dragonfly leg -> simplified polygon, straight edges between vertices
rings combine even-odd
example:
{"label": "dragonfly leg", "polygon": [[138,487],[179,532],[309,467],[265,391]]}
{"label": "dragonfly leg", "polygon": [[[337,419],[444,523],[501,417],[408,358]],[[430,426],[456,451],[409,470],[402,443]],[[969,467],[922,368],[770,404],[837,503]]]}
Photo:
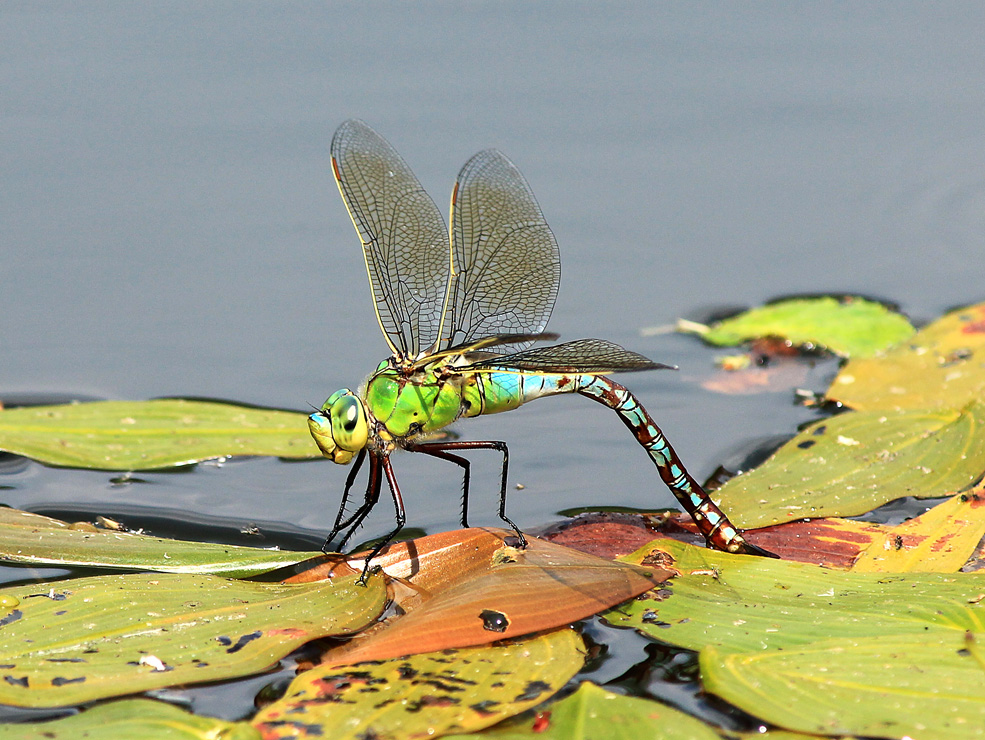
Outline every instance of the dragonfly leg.
{"label": "dragonfly leg", "polygon": [[470,527],[467,520],[468,501],[470,486],[470,461],[463,457],[447,452],[447,443],[409,443],[404,448],[408,450],[433,456],[453,463],[463,468],[464,474],[462,494],[461,525],[466,528]]}
{"label": "dragonfly leg", "polygon": [[603,376],[594,376],[590,382],[578,389],[579,393],[607,406],[615,411],[651,457],[662,479],[683,507],[689,513],[710,546],[723,551],[773,557],[777,556],[747,541],[719,507],[714,503],[700,485],[688,472],[674,450],[652,418],[627,388]]}
{"label": "dragonfly leg", "polygon": [[520,529],[506,514],[507,485],[508,475],[509,453],[506,443],[499,441],[467,441],[460,440],[451,442],[418,443],[406,448],[452,461],[463,466],[465,470],[465,482],[463,498],[463,515],[462,520],[463,526],[468,527],[466,520],[466,513],[469,482],[469,463],[465,459],[447,452],[449,450],[462,450],[491,449],[499,451],[503,456],[499,511],[499,517],[512,528],[518,538],[518,546],[522,548],[526,547],[526,540]]}
{"label": "dragonfly leg", "polygon": [[354,514],[341,524],[342,528],[349,528],[339,544],[339,551],[343,550],[349,540],[359,528],[379,499],[382,480],[380,476],[380,469],[381,459],[374,454],[370,454],[370,468],[366,494],[363,502]]}
{"label": "dragonfly leg", "polygon": [[351,524],[351,520],[344,520],[346,505],[355,479],[365,460],[366,454],[365,448],[359,452],[359,453],[347,477],[338,513],[334,524],[322,547],[322,552],[329,552],[329,548],[330,544],[338,534],[338,533]]}
{"label": "dragonfly leg", "polygon": [[[403,528],[406,518],[402,497],[388,456],[377,458],[374,455],[373,460],[379,461],[377,467],[382,466],[386,476],[394,504],[395,515],[397,526],[381,540],[377,544],[366,559],[363,570],[358,583],[365,585],[369,573],[372,560],[380,553]],[[379,479],[377,475],[377,497],[379,492]]]}

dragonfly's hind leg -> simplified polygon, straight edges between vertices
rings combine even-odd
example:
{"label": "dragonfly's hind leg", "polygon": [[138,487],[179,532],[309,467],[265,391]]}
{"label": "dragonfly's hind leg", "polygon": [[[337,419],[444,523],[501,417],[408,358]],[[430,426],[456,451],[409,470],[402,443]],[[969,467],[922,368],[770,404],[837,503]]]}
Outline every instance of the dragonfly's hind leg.
{"label": "dragonfly's hind leg", "polygon": [[419,452],[448,461],[460,466],[464,472],[462,495],[461,523],[464,528],[470,527],[467,520],[469,489],[470,491],[470,461],[463,457],[447,452],[445,446],[441,443],[409,443],[404,448],[410,451]]}
{"label": "dragonfly's hind leg", "polygon": [[499,518],[511,527],[517,537],[518,547],[522,548],[526,547],[526,540],[520,529],[506,514],[507,485],[509,458],[509,451],[505,442],[497,441],[465,441],[460,440],[451,442],[418,443],[406,446],[407,449],[420,452],[451,461],[463,467],[465,471],[463,498],[462,524],[467,528],[467,502],[469,490],[470,472],[470,463],[466,459],[448,452],[450,450],[460,450],[491,449],[499,451],[503,457],[499,510]]}

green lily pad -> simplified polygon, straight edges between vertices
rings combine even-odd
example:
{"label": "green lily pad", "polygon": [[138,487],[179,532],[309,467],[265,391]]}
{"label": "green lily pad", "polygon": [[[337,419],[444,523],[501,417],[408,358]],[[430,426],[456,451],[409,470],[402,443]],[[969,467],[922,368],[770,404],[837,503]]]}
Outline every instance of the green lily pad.
{"label": "green lily pad", "polygon": [[54,519],[13,509],[0,508],[0,559],[23,564],[91,567],[179,573],[219,574],[230,577],[248,577],[320,556],[321,552],[295,552],[175,540],[128,533],[78,529]]}
{"label": "green lily pad", "polygon": [[362,663],[347,667],[323,666],[301,673],[292,683],[284,698],[262,709],[252,721],[266,740],[281,738],[353,738],[436,737],[453,732],[474,732],[540,703],[560,689],[584,665],[585,649],[580,635],[566,628],[521,640],[506,640],[492,646],[427,653],[400,659]]}
{"label": "green lily pad", "polygon": [[878,357],[850,360],[837,375],[829,391],[830,397],[858,410],[919,408],[924,409],[946,407],[959,408],[973,401],[985,398],[985,303],[949,313],[925,327],[909,340]]}
{"label": "green lily pad", "polygon": [[760,527],[805,518],[859,515],[889,501],[905,496],[937,497],[965,489],[977,480],[985,469],[985,401],[972,403],[962,410],[941,409],[933,410],[875,411],[845,413],[811,424],[786,444],[761,466],[730,480],[712,495],[736,525],[743,528]]}
{"label": "green lily pad", "polygon": [[17,706],[34,707],[64,706],[179,684],[212,681],[264,671],[305,641],[332,634],[350,634],[375,620],[387,599],[381,577],[372,578],[366,587],[356,585],[356,576],[302,585],[256,583],[209,576],[177,574],[121,574],[0,588],[0,702]]}
{"label": "green lily pad", "polygon": [[778,726],[801,732],[895,738],[977,738],[985,725],[985,699],[977,689],[985,675],[985,657],[978,643],[985,638],[985,573],[930,574],[926,573],[886,574],[830,571],[817,566],[714,552],[671,541],[658,541],[625,559],[634,562],[649,562],[681,573],[660,588],[605,614],[609,623],[633,627],[658,640],[698,651],[703,687],[752,715]]}
{"label": "green lily pad", "polygon": [[[721,736],[705,723],[674,708],[651,700],[620,695],[584,681],[575,693],[555,703],[545,706],[536,717],[519,720],[508,720],[484,732],[481,737],[491,740],[623,740],[721,740]],[[466,736],[455,735],[453,740],[466,740]]]}
{"label": "green lily pad", "polygon": [[[698,659],[706,689],[770,723],[804,732],[889,738],[932,738],[936,740],[964,740],[985,735],[985,700],[978,689],[985,678],[985,668],[968,649],[965,635],[957,633],[949,635],[890,634],[816,642],[798,649],[732,654],[712,648],[702,651]],[[983,635],[979,632],[971,641],[981,640]]]}
{"label": "green lily pad", "polygon": [[699,334],[706,341],[717,346],[734,346],[752,339],[766,337],[780,337],[797,346],[818,346],[843,356],[861,357],[869,356],[905,340],[913,334],[914,328],[905,317],[886,308],[882,304],[856,297],[838,300],[834,296],[783,300],[753,309],[708,327],[688,322],[682,326],[683,330]]}
{"label": "green lily pad", "polygon": [[260,734],[247,723],[237,723],[193,715],[168,703],[146,699],[129,699],[101,704],[74,715],[41,723],[0,724],[0,740],[139,740],[159,740],[164,737],[173,740],[260,740]]}
{"label": "green lily pad", "polygon": [[606,621],[617,626],[632,627],[657,640],[696,651],[712,645],[723,652],[753,652],[763,650],[789,650],[823,640],[840,639],[862,640],[886,635],[907,636],[926,640],[964,635],[966,631],[985,633],[985,606],[981,602],[985,587],[985,573],[859,573],[829,570],[815,565],[723,553],[662,539],[623,559],[631,563],[649,562],[681,573],[663,586],[603,614]]}
{"label": "green lily pad", "polygon": [[254,408],[214,402],[164,399],[147,401],[114,401],[18,408],[0,411],[0,449],[53,465],[106,470],[145,470],[191,464],[202,460],[235,455],[260,455],[290,458],[315,458],[321,455],[311,438],[304,413]]}

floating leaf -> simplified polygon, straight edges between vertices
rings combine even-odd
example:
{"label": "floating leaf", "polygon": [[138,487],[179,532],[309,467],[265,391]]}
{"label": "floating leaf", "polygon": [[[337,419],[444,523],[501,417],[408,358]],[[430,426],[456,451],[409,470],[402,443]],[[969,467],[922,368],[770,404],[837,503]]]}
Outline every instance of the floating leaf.
{"label": "floating leaf", "polygon": [[955,495],[919,516],[892,527],[887,527],[884,535],[862,551],[851,569],[856,572],[955,572],[964,566],[985,534],[985,491],[980,483],[976,488],[964,494]]}
{"label": "floating leaf", "polygon": [[928,411],[866,412],[845,413],[810,425],[782,447],[764,464],[727,482],[712,495],[738,527],[753,528],[807,517],[850,516],[864,513],[884,503],[904,496],[937,497],[969,487],[985,471],[985,401],[970,404],[962,410],[941,409]]}
{"label": "floating leaf", "polygon": [[293,412],[245,407],[222,403],[173,399],[145,401],[113,401],[18,408],[0,411],[0,449],[53,465],[106,470],[146,470],[188,464],[211,458],[238,455],[265,455],[292,458],[321,457],[308,432],[305,414]]}
{"label": "floating leaf", "polygon": [[231,577],[248,577],[320,556],[321,552],[296,552],[174,540],[122,532],[111,532],[86,528],[79,529],[54,519],[13,509],[0,508],[0,559],[23,564],[93,567],[179,573],[200,573],[219,574]]}
{"label": "floating leaf", "polygon": [[33,707],[62,706],[177,684],[217,680],[263,671],[300,644],[324,635],[352,633],[374,620],[383,608],[386,593],[380,578],[373,578],[366,587],[355,585],[355,576],[314,584],[292,585],[245,582],[211,576],[168,574],[126,574],[68,580],[0,589],[0,703]]}
{"label": "floating leaf", "polygon": [[196,716],[168,703],[146,699],[131,699],[100,704],[74,715],[40,723],[0,724],[0,740],[146,740],[159,740],[164,737],[173,740],[260,740],[260,734],[247,723],[234,723],[208,717]]}
{"label": "floating leaf", "polygon": [[793,649],[731,654],[709,647],[699,655],[701,673],[706,689],[767,722],[800,731],[891,738],[907,737],[958,740],[982,736],[985,725],[985,700],[978,689],[985,678],[985,668],[968,647],[968,641],[976,643],[983,635],[968,638],[956,629],[953,634],[888,634],[823,641]]}
{"label": "floating leaf", "polygon": [[979,304],[948,314],[927,326],[909,340],[878,357],[850,360],[842,369],[833,382],[829,392],[830,397],[858,410],[913,408],[927,409],[943,407],[960,408],[972,401],[985,399],[985,304]]}
{"label": "floating leaf", "polygon": [[632,555],[627,561],[649,563],[681,573],[662,586],[603,615],[613,625],[633,627],[662,642],[694,650],[713,645],[724,652],[742,652],[797,647],[828,639],[864,639],[875,636],[895,635],[929,639],[983,630],[985,606],[980,603],[985,592],[985,573],[938,574],[934,573],[891,574],[839,572],[808,564],[733,555],[663,540]]}
{"label": "floating leaf", "polygon": [[[620,695],[584,681],[574,694],[543,708],[536,717],[519,720],[508,720],[484,732],[481,737],[490,740],[634,740],[721,740],[721,736],[701,721],[674,708],[651,700]],[[454,740],[466,740],[466,736],[454,736]]]}
{"label": "floating leaf", "polygon": [[717,323],[710,328],[687,322],[683,329],[699,333],[705,341],[718,346],[733,346],[754,338],[780,336],[798,346],[820,346],[842,356],[868,356],[905,340],[913,334],[914,329],[906,318],[878,303],[855,297],[840,300],[833,297],[820,297],[783,300],[757,308]]}
{"label": "floating leaf", "polygon": [[[523,551],[503,543],[513,533],[497,529],[474,528],[438,534],[390,546],[375,561],[387,574],[411,586],[395,597],[404,615],[375,627],[325,656],[325,662],[337,664],[386,659],[418,653],[487,644],[499,640],[552,629],[578,621],[638,595],[660,581],[652,571],[601,558],[531,537]],[[294,580],[306,579],[304,572]],[[357,568],[358,560],[349,560]]]}
{"label": "floating leaf", "polygon": [[285,697],[261,710],[252,722],[266,740],[281,738],[354,738],[437,737],[452,732],[473,732],[542,702],[555,693],[582,667],[585,655],[583,641],[573,630],[567,628],[522,640],[508,640],[491,647],[470,648],[418,655],[405,659],[363,663],[347,668],[323,666],[304,672],[292,682]]}

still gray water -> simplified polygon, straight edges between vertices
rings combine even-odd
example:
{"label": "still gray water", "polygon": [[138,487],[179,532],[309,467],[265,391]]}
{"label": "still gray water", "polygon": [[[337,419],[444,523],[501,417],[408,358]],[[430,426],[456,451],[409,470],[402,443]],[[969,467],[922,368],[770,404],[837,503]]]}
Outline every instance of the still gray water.
{"label": "still gray water", "polygon": [[[444,212],[457,170],[474,152],[493,145],[506,153],[526,175],[561,246],[562,285],[550,328],[566,338],[608,338],[682,371],[624,376],[700,479],[730,452],[762,436],[789,433],[812,412],[794,406],[789,389],[763,396],[727,396],[700,389],[716,354],[687,337],[639,332],[712,307],[749,305],[787,293],[854,292],[891,299],[918,321],[983,297],[985,218],[985,4],[435,3],[3,3],[0,11],[0,397],[142,399],[170,395],[213,397],[304,410],[344,384],[353,387],[388,353],[374,315],[359,245],[331,175],[328,147],[333,130],[345,118],[362,118],[395,144]],[[58,470],[9,459],[0,469],[0,504],[36,509],[75,505],[107,513],[136,504],[244,522],[276,520],[322,532],[331,526],[346,471],[327,462],[296,464],[260,459],[200,465],[188,474],[140,474],[146,484],[120,484],[108,473]],[[674,503],[636,443],[612,413],[578,398],[558,398],[457,426],[468,439],[505,439],[512,448],[512,517],[524,528],[548,522],[559,509],[597,504],[655,507]],[[460,477],[457,467],[405,454],[395,460],[412,526],[434,531],[456,526]],[[473,497],[476,523],[494,523],[497,460],[476,457]],[[391,516],[384,505],[368,524],[366,537],[386,532]],[[823,390],[824,372],[809,380]]]}

